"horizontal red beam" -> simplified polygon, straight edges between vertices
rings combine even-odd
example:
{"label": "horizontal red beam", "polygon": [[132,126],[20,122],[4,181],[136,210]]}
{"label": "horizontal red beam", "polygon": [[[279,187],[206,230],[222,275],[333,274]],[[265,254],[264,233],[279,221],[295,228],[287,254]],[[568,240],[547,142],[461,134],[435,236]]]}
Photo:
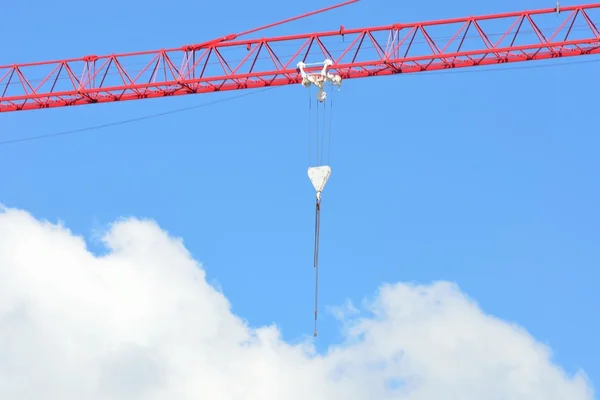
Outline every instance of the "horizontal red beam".
{"label": "horizontal red beam", "polygon": [[172,49],[23,64],[0,67],[0,112],[4,112],[130,100],[294,84],[302,82],[295,65],[300,61],[308,63],[321,62],[328,58],[334,61],[332,69],[346,79],[487,65],[594,54],[600,53],[600,33],[592,13],[600,10],[600,3],[560,8],[527,11],[347,30],[343,27],[336,31],[246,40],[219,39],[201,44]]}

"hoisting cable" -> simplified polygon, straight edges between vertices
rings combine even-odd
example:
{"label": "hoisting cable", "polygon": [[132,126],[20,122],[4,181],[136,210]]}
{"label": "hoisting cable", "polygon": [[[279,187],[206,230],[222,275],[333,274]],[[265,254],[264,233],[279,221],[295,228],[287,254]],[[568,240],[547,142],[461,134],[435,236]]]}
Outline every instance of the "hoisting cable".
{"label": "hoisting cable", "polygon": [[[330,136],[326,143],[325,139],[328,132],[327,117],[331,118],[331,113],[327,113],[326,101],[317,102],[316,111],[316,122],[317,126],[316,143],[317,150],[315,156],[315,162],[317,166],[309,168],[309,175],[316,191],[315,218],[314,247],[314,251],[313,266],[315,270],[314,321],[314,337],[318,335],[317,328],[318,313],[319,267],[320,226],[321,194],[323,189],[329,177],[331,170],[328,164],[329,160],[326,160],[327,164],[323,164],[325,156],[325,145],[330,143]],[[323,112],[322,121],[318,110],[323,106]],[[329,158],[330,147],[328,148],[326,157]]]}
{"label": "hoisting cable", "polygon": [[331,144],[332,129],[333,111],[333,103],[332,105],[333,100],[331,98],[330,103],[330,114],[329,123],[330,121],[328,140],[328,147],[327,164],[330,164]]}
{"label": "hoisting cable", "polygon": [[[315,270],[315,302],[314,313],[315,319],[314,324],[314,336],[317,336],[318,303],[318,295],[319,267],[318,263],[319,259],[320,227],[320,191],[317,195],[315,211],[315,232],[314,255],[314,260],[313,262]],[[322,166],[323,154],[325,151],[325,140],[327,109],[325,100],[322,105],[324,107],[322,128],[323,130],[321,137],[321,154],[316,156],[320,156],[320,163]],[[327,152],[327,164],[329,164],[331,147],[332,117],[332,100],[330,100],[329,124],[329,128]],[[317,124],[318,122],[318,116],[317,118]]]}
{"label": "hoisting cable", "polygon": [[[314,337],[317,336],[318,305],[319,273],[319,256],[320,226],[321,194],[331,174],[331,167],[328,165],[330,156],[332,122],[330,122],[328,130],[327,122],[328,116],[326,102],[327,95],[324,90],[325,83],[330,82],[339,87],[341,83],[341,76],[328,73],[327,68],[334,63],[328,59],[323,63],[323,68],[319,74],[309,74],[303,69],[308,65],[303,62],[299,62],[297,66],[302,78],[302,85],[307,88],[312,88],[313,84],[319,89],[317,96],[318,101],[316,105],[315,115],[316,119],[315,150],[315,165],[312,164],[310,154],[311,153],[312,131],[311,127],[313,122],[310,118],[312,113],[312,104],[309,100],[309,161],[308,176],[316,192],[315,217],[314,248],[314,253],[313,264],[315,271]],[[323,120],[321,125],[320,122],[319,107],[323,104]],[[325,136],[329,129],[329,137],[326,143]],[[322,164],[326,156],[327,165]],[[329,146],[325,155],[325,145]],[[328,118],[332,118],[331,110]]]}
{"label": "hoisting cable", "polygon": [[315,157],[315,164],[319,166],[319,137],[320,133],[319,126],[319,105],[317,102],[316,111],[316,127],[315,144],[316,148]]}
{"label": "hoisting cable", "polygon": [[314,256],[315,280],[315,293],[314,316],[314,337],[318,336],[317,335],[317,329],[318,307],[318,281],[319,275],[318,266],[319,244],[320,222],[320,192],[317,198],[316,202],[315,219],[315,233]]}
{"label": "hoisting cable", "polygon": [[311,96],[312,92],[312,88],[309,88],[308,109],[308,163],[309,167],[311,165],[312,147],[312,101]]}
{"label": "hoisting cable", "polygon": [[327,109],[326,106],[327,102],[325,100],[323,103],[323,117],[322,124],[323,128],[322,129],[323,131],[321,137],[321,152],[319,160],[319,164],[323,166],[323,154],[325,149],[324,144],[325,144],[326,126]]}

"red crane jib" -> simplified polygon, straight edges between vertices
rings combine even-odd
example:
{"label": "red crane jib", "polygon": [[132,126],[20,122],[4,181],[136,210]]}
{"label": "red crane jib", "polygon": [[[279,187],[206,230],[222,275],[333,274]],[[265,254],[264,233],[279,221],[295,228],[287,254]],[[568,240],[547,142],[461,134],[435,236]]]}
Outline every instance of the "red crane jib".
{"label": "red crane jib", "polygon": [[[371,28],[349,29],[267,38],[240,40],[238,34],[200,44],[171,49],[100,56],[90,56],[74,59],[20,64],[0,67],[0,112],[5,112],[212,92],[296,84],[303,81],[296,66],[298,62],[321,63],[326,59],[334,61],[330,70],[345,79],[439,70],[593,54],[600,53],[600,32],[594,23],[600,16],[590,16],[600,10],[600,3],[490,15],[414,23],[402,23]],[[321,66],[307,66],[306,71],[319,71]]]}

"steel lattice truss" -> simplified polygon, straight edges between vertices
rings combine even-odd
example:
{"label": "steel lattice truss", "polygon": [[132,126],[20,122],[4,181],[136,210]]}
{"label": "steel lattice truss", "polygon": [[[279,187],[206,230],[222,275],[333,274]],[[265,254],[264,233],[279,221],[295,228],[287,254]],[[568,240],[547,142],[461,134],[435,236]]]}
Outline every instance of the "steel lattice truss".
{"label": "steel lattice truss", "polygon": [[[600,21],[600,14],[593,18],[592,13],[600,11],[600,3],[593,4],[491,15],[356,29],[341,29],[333,31],[258,39],[236,40],[235,35],[200,44],[173,49],[101,56],[88,56],[76,59],[31,63],[0,67],[0,112],[5,112],[98,103],[295,84],[302,81],[296,66],[299,61],[310,63],[333,59],[331,71],[346,79],[498,64],[600,53],[600,33],[594,21]],[[321,67],[313,67],[306,70],[316,73]]]}

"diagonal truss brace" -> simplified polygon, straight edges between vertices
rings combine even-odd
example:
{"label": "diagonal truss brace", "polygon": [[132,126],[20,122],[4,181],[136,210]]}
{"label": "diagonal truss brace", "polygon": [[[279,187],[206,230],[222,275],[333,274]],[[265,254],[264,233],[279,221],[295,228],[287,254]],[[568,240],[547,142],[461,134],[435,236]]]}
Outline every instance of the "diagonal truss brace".
{"label": "diagonal truss brace", "polygon": [[[413,73],[596,54],[600,54],[600,3],[562,6],[533,10],[439,20],[350,29],[342,27],[335,30],[266,38],[239,39],[239,35],[176,48],[107,55],[90,55],[78,58],[4,65],[0,67],[0,112],[7,112],[165,97],[289,85],[298,83],[316,85],[327,82],[328,74],[337,74],[342,80],[406,73]],[[326,71],[305,62],[320,59],[331,60],[332,64],[323,65]],[[297,66],[303,66],[304,76]]]}

